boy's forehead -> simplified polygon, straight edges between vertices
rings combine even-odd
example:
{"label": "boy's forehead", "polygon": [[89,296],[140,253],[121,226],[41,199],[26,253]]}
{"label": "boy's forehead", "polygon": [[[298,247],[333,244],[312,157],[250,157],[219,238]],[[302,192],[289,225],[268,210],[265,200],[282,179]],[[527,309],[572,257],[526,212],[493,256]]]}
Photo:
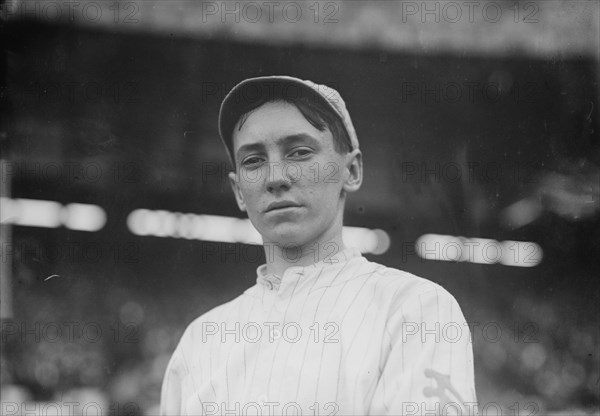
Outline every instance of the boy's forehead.
{"label": "boy's forehead", "polygon": [[266,144],[274,141],[279,142],[286,138],[292,138],[296,140],[300,140],[305,137],[308,141],[312,138],[321,141],[326,140],[331,134],[328,128],[323,131],[321,131],[311,124],[294,104],[281,101],[270,101],[253,110],[249,113],[239,119],[233,131],[233,139],[234,149],[249,142]]}
{"label": "boy's forehead", "polygon": [[282,101],[269,101],[241,116],[237,122],[235,127],[234,132],[248,129],[248,127],[255,128],[274,126],[286,126],[291,124],[295,124],[299,121],[306,121],[304,117],[295,105]]}

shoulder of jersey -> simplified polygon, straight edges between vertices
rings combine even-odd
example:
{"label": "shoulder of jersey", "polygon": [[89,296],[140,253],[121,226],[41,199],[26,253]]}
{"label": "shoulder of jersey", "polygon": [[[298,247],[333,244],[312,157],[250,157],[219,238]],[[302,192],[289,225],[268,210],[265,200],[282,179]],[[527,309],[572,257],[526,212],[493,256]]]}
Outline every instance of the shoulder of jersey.
{"label": "shoulder of jersey", "polygon": [[386,291],[413,295],[417,295],[432,291],[436,291],[439,293],[451,295],[440,285],[426,278],[421,277],[405,271],[381,265],[367,260],[370,265],[376,267],[375,274],[378,280],[383,280],[378,286],[384,287]]}

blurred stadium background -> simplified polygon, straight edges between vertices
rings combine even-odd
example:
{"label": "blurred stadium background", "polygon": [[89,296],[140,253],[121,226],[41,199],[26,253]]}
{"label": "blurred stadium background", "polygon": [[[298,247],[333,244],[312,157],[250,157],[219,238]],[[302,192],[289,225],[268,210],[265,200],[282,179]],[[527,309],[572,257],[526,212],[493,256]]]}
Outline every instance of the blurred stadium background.
{"label": "blurred stadium background", "polygon": [[[1,93],[2,293],[1,387],[2,414],[86,414],[100,406],[103,414],[156,415],[164,368],[184,328],[196,316],[233,297],[255,282],[255,268],[264,260],[253,240],[226,184],[226,157],[218,138],[216,119],[222,96],[242,78],[266,74],[288,74],[331,85],[340,91],[351,112],[364,152],[366,176],[362,190],[349,199],[346,222],[369,259],[426,277],[449,289],[461,305],[473,333],[478,396],[485,415],[598,414],[600,400],[599,265],[600,155],[598,139],[599,11],[598,1],[480,1],[468,2],[346,1],[246,2],[224,1],[45,1],[2,2],[4,84]],[[467,257],[464,250],[475,242],[492,250]]]}

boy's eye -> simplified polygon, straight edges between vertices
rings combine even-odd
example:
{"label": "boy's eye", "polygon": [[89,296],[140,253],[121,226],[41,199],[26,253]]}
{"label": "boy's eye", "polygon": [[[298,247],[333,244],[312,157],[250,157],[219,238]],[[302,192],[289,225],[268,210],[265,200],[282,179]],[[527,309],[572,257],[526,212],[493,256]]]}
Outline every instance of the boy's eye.
{"label": "boy's eye", "polygon": [[252,156],[247,158],[242,161],[242,165],[246,167],[251,167],[256,166],[262,163],[263,161],[264,160],[260,157],[256,156]]}
{"label": "boy's eye", "polygon": [[291,157],[301,157],[306,156],[312,153],[311,149],[305,148],[299,148],[301,149],[296,149],[291,153],[290,154]]}

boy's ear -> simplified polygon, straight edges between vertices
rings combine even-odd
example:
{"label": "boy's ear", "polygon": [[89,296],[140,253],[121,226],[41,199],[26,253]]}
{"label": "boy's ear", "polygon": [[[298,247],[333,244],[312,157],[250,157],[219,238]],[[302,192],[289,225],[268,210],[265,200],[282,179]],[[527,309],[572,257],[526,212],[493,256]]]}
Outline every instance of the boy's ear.
{"label": "boy's ear", "polygon": [[229,172],[228,177],[239,208],[242,212],[246,212],[246,207],[240,188],[239,189],[238,178],[237,173],[232,171],[233,172]]}
{"label": "boy's ear", "polygon": [[346,155],[346,175],[344,183],[343,188],[346,192],[353,192],[357,191],[360,187],[362,183],[363,177],[362,154],[359,149],[356,149]]}

